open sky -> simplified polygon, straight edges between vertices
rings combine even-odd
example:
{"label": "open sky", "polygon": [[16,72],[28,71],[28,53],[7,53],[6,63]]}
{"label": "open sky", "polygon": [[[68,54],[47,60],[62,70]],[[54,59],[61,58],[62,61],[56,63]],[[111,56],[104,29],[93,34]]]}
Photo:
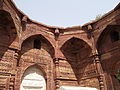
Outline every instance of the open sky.
{"label": "open sky", "polygon": [[18,8],[31,18],[31,19],[42,23],[47,25],[54,26],[64,27],[73,26],[82,25],[92,20],[94,20],[97,15],[102,14],[102,15],[108,12],[114,8],[119,2],[120,0],[13,0]]}

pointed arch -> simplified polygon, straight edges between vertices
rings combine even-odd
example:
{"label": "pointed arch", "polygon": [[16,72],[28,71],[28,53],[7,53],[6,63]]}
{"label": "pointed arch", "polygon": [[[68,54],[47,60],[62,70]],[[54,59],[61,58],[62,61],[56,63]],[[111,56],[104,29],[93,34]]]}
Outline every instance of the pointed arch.
{"label": "pointed arch", "polygon": [[[97,49],[99,53],[103,53],[107,50],[113,48],[112,45],[113,47],[114,42],[115,42],[120,40],[120,30],[119,32],[120,25],[108,25],[100,34],[97,40],[96,45]],[[109,46],[111,46],[112,47],[107,47]],[[106,46],[107,49],[105,49]],[[107,45],[108,45],[108,46],[107,46]]]}
{"label": "pointed arch", "polygon": [[27,35],[23,36],[25,35],[22,36],[21,41],[21,46],[23,42],[27,39],[33,36],[37,36],[40,35],[46,39],[52,46],[53,47],[55,48],[55,39],[54,38],[50,38],[52,37],[48,35],[50,34],[46,35],[46,32],[40,32],[42,31],[31,32],[33,33],[30,32],[29,34],[26,30],[24,33],[28,33]]}
{"label": "pointed arch", "polygon": [[2,58],[7,50],[8,50],[8,47],[12,48],[17,49],[19,48],[18,39],[17,31],[14,23],[13,18],[12,18],[10,13],[4,10],[0,10],[0,50],[4,50],[1,52],[1,54],[0,58]]}
{"label": "pointed arch", "polygon": [[[54,47],[43,35],[39,34],[35,35],[33,35],[27,38],[22,42],[21,47],[21,51],[23,47],[25,44],[25,42],[30,40],[30,43],[32,40],[34,44],[34,40],[35,40],[39,41],[37,40],[41,41],[39,42],[40,44],[39,45],[41,45],[41,43],[45,43],[47,46],[47,48],[45,48],[47,52],[51,55],[52,58],[54,58],[54,55],[55,51]],[[31,48],[26,49],[28,50],[34,48],[33,44],[34,45],[33,43],[30,47]],[[41,47],[42,46],[40,46],[40,47]]]}
{"label": "pointed arch", "polygon": [[46,90],[46,82],[45,73],[44,73],[42,68],[41,70],[41,67],[36,64],[34,65],[33,65],[27,68],[23,74],[21,80],[20,90],[33,89],[35,90],[42,89]]}
{"label": "pointed arch", "polygon": [[16,25],[14,21],[14,19],[11,14],[11,13],[5,10],[0,10],[0,18],[1,20],[0,25],[1,23],[5,25],[2,27],[6,27],[11,26],[9,28],[13,30],[11,31],[15,33],[18,34],[17,31]]}
{"label": "pointed arch", "polygon": [[[92,48],[88,45],[88,43],[86,43],[86,42],[79,38],[73,37],[68,40],[63,44],[62,47],[60,48],[63,53],[65,51],[65,52],[69,52],[69,53],[77,53],[80,52],[80,51],[82,48],[89,48],[90,51],[89,51],[89,55],[91,52]],[[69,51],[71,49],[71,51]],[[71,52],[72,51],[72,52]]]}
{"label": "pointed arch", "polygon": [[77,36],[70,36],[68,37],[64,40],[62,42],[60,46],[60,48],[68,41],[72,39],[73,38],[75,38],[85,42],[87,44],[92,48],[92,46],[91,41],[86,38],[86,35],[85,37]]}
{"label": "pointed arch", "polygon": [[[69,67],[69,68],[72,72],[73,78],[74,76],[74,80],[76,77],[76,79],[78,82],[78,84],[80,80],[84,73],[84,71],[88,64],[88,60],[89,61],[91,60],[88,59],[92,53],[92,48],[84,41],[78,38],[74,37],[71,38],[65,42],[61,48],[60,48],[62,53],[63,53],[65,60],[66,66]],[[84,64],[84,65],[82,68],[81,66]],[[90,65],[91,62],[89,62]],[[70,73],[71,73],[71,72],[67,72]]]}

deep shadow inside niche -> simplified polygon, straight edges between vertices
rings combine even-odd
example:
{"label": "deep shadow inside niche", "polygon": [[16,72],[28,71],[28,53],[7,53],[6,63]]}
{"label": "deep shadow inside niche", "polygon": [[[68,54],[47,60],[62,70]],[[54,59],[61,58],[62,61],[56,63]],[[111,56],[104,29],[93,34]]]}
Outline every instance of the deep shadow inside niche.
{"label": "deep shadow inside niche", "polygon": [[[54,49],[50,42],[43,36],[41,35],[34,35],[32,36],[31,36],[25,40],[23,42],[21,48],[21,50],[23,54],[28,51],[32,49],[41,49],[42,48],[46,50],[51,56],[52,57],[54,57]],[[46,47],[43,47],[43,45],[46,45]]]}
{"label": "deep shadow inside niche", "polygon": [[120,40],[120,32],[118,31],[113,30],[113,31],[110,32],[111,40],[112,42],[116,42],[116,41]]}
{"label": "deep shadow inside niche", "polygon": [[79,84],[79,82],[82,77],[84,73],[84,71],[87,65],[91,63],[91,61],[87,60],[91,53],[91,49],[89,45],[84,41],[80,39],[76,38],[72,37],[74,38],[72,38],[64,43],[64,44],[61,48],[61,50],[63,54],[66,59],[66,60],[70,65],[71,66],[75,76],[78,82]]}
{"label": "deep shadow inside niche", "polygon": [[0,10],[0,51],[1,49],[0,56],[1,60],[3,56],[8,49],[8,48],[13,42],[16,38],[17,37],[17,33],[15,25],[11,16],[10,13],[3,10]]}
{"label": "deep shadow inside niche", "polygon": [[41,43],[40,39],[36,39],[34,40],[34,44],[33,48],[40,49],[41,47]]}
{"label": "deep shadow inside niche", "polygon": [[[106,52],[106,48],[112,49],[114,46],[114,44],[120,40],[120,25],[108,25],[102,32],[99,37],[97,41],[97,42],[96,46],[99,53],[100,54],[102,54]],[[109,48],[108,46],[109,44]]]}
{"label": "deep shadow inside niche", "polygon": [[113,87],[116,89],[114,90],[118,90],[120,89],[119,78],[120,80],[119,75],[119,70],[118,70],[120,67],[119,58],[118,58],[119,56],[118,51],[119,53],[119,49],[118,47],[120,44],[119,36],[120,34],[119,35],[120,29],[120,25],[108,25],[101,33],[97,41],[97,48],[100,55],[104,57],[105,54],[111,54],[111,56],[108,55],[107,58],[102,58],[106,60],[101,60],[101,64],[104,72],[105,72],[111,75],[111,79],[113,84]]}

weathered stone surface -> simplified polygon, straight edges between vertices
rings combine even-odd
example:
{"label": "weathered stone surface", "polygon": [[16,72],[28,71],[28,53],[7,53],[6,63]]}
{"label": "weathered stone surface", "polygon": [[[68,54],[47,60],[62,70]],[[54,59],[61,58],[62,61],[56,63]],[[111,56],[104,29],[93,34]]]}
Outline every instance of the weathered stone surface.
{"label": "weathered stone surface", "polygon": [[[0,90],[23,90],[25,89],[20,89],[21,83],[26,75],[25,73],[29,68],[29,71],[28,75],[36,76],[35,80],[40,80],[39,77],[43,76],[45,80],[46,84],[46,90],[57,90],[59,87],[64,86],[90,87],[95,88],[101,90],[120,90],[120,84],[115,76],[120,68],[120,38],[120,4],[116,7],[118,8],[113,10],[99,20],[86,24],[81,27],[79,26],[66,28],[54,27],[35,22],[31,20],[25,15],[17,9],[14,5],[11,0],[0,0]],[[32,74],[30,73],[32,69],[30,70],[31,67],[35,67],[42,72],[42,74],[36,75],[36,72]],[[35,40],[37,41],[35,44]],[[31,84],[31,88],[33,88],[32,86]],[[36,87],[37,89],[37,84]]]}

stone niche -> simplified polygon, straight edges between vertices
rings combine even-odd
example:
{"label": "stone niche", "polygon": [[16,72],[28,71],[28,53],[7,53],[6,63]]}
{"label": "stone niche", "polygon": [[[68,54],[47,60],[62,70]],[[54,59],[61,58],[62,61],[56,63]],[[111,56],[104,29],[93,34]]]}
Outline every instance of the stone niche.
{"label": "stone niche", "polygon": [[22,82],[20,88],[20,90],[46,90],[46,83],[43,73],[42,74],[41,69],[40,71],[37,67],[33,66],[33,67],[28,68],[24,74],[22,78]]}

